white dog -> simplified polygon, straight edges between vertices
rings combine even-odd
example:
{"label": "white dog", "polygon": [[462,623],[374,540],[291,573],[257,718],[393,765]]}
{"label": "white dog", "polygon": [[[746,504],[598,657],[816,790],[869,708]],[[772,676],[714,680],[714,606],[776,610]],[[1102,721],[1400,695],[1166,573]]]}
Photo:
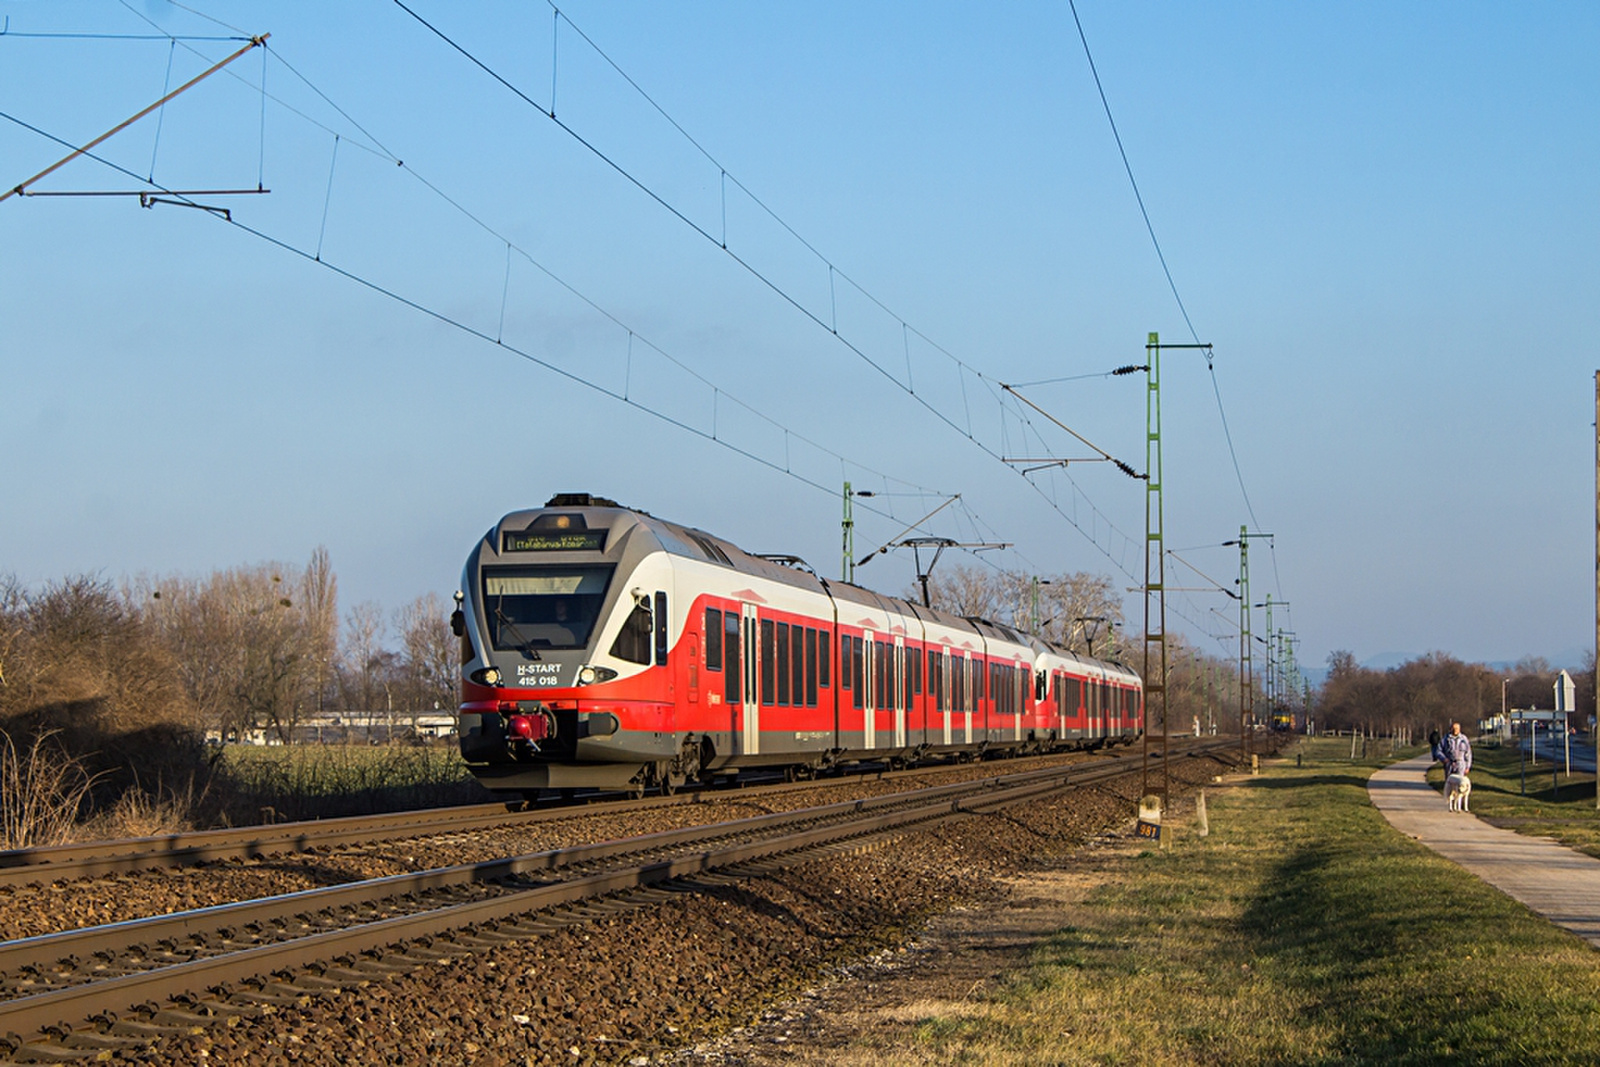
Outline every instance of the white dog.
{"label": "white dog", "polygon": [[1455,812],[1468,812],[1471,783],[1469,777],[1465,774],[1449,774],[1446,779],[1445,787],[1450,811]]}

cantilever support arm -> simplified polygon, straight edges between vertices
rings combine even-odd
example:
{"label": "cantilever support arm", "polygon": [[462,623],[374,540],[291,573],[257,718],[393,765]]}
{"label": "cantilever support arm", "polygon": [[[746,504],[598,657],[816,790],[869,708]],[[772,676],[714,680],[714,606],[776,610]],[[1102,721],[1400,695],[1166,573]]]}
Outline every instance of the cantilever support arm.
{"label": "cantilever support arm", "polygon": [[35,175],[0,194],[0,202],[13,195],[21,195],[30,186],[82,155],[150,113],[266,41],[271,34],[264,34],[253,38],[245,46],[139,112]]}

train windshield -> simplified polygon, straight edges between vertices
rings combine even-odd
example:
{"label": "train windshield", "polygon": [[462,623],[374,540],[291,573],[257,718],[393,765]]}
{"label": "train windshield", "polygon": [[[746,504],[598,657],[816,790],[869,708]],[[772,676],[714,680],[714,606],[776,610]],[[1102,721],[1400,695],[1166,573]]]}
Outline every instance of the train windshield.
{"label": "train windshield", "polygon": [[483,573],[483,602],[492,647],[498,651],[532,651],[542,649],[580,649],[588,647],[615,565],[589,566],[553,566],[486,569]]}

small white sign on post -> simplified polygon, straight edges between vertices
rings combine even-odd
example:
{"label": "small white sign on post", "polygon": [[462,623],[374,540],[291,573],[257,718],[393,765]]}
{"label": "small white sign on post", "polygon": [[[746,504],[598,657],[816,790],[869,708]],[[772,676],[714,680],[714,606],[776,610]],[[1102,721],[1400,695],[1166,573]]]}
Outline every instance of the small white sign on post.
{"label": "small white sign on post", "polygon": [[1567,671],[1561,670],[1554,685],[1555,703],[1555,711],[1563,713],[1569,713],[1575,710],[1575,683]]}

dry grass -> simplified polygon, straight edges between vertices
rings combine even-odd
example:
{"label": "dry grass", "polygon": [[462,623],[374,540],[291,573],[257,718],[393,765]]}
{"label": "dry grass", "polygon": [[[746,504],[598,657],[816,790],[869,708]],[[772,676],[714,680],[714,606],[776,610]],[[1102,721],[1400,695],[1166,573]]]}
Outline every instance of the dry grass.
{"label": "dry grass", "polygon": [[185,833],[194,830],[193,813],[200,807],[200,800],[190,791],[180,795],[166,790],[157,798],[139,788],[126,789],[113,806],[88,820],[77,829],[76,836],[83,840],[122,840]]}
{"label": "dry grass", "polygon": [[77,820],[95,780],[80,763],[61,751],[54,732],[40,733],[20,747],[6,731],[0,729],[0,849],[22,849],[62,844],[72,839]]}
{"label": "dry grass", "polygon": [[474,780],[454,745],[382,745],[227,746],[212,791],[228,819],[236,824],[334,817],[485,801],[490,795]]}

